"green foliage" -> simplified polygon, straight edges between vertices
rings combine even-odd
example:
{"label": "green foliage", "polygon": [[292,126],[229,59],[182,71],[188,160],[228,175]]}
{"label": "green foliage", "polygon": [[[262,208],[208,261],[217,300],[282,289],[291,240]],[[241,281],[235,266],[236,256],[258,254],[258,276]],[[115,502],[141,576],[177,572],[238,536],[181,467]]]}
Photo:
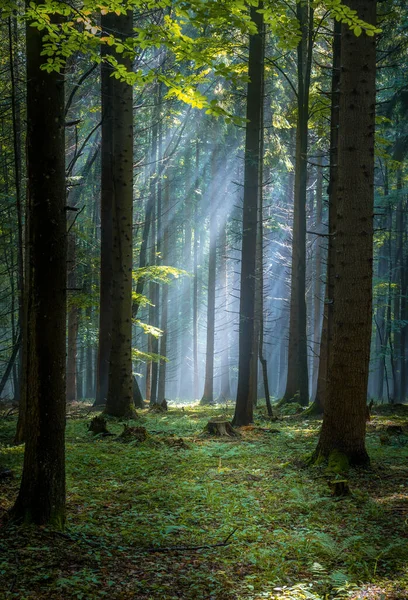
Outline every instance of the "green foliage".
{"label": "green foliage", "polygon": [[[199,436],[211,416],[231,417],[231,409],[191,407],[176,408],[171,403],[169,412],[158,414],[141,411],[139,421],[128,424],[147,427],[148,441],[136,444],[123,444],[114,437],[100,438],[88,434],[89,404],[67,415],[67,464],[68,530],[62,536],[45,529],[3,528],[0,543],[0,594],[13,600],[38,597],[55,600],[144,597],[172,600],[175,588],[180,597],[235,599],[247,598],[340,600],[352,597],[369,597],[371,591],[389,598],[403,598],[408,581],[404,570],[408,557],[404,537],[405,525],[398,508],[404,504],[403,474],[408,456],[408,447],[393,448],[380,446],[378,433],[369,431],[368,442],[374,470],[381,461],[381,473],[387,470],[387,477],[375,477],[375,473],[353,472],[349,474],[353,495],[338,503],[330,496],[325,478],[317,470],[299,467],[299,454],[315,447],[320,422],[299,422],[290,417],[280,423],[280,436],[271,435],[261,429],[247,429],[238,440],[219,442]],[[6,485],[0,482],[0,506],[3,511],[10,507],[16,495],[24,448],[9,446],[16,420],[3,417],[0,421],[0,464],[15,471],[17,477]],[[228,546],[155,553],[148,549],[218,544],[235,530]],[[108,429],[119,436],[124,424],[110,418]],[[181,436],[189,444],[186,450],[171,444]]]}

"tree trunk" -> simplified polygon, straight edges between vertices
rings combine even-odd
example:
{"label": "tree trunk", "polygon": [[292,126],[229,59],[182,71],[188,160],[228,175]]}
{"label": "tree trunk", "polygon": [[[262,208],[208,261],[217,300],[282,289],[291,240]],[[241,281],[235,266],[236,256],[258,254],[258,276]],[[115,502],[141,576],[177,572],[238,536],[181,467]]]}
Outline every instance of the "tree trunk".
{"label": "tree trunk", "polygon": [[75,234],[71,232],[68,234],[67,265],[68,273],[67,282],[70,293],[68,297],[68,307],[67,330],[68,334],[67,347],[67,402],[73,402],[77,400],[77,340],[79,324],[79,309],[75,302],[75,297],[73,290],[76,286],[76,245]]}
{"label": "tree trunk", "polygon": [[[162,295],[162,302],[161,325],[162,335],[160,339],[160,354],[163,359],[160,364],[158,387],[158,404],[161,405],[165,399],[166,375],[166,360],[164,360],[167,356],[167,340],[168,318],[168,286],[164,284]],[[168,215],[170,199],[169,172],[167,174],[164,185],[163,210],[161,223],[163,231],[163,249],[162,256],[163,264],[168,264],[169,254],[169,234]]]}
{"label": "tree trunk", "polygon": [[302,37],[297,49],[298,91],[297,95],[298,107],[296,138],[296,147],[292,244],[291,292],[288,356],[288,368],[286,388],[283,402],[297,400],[302,406],[307,406],[309,401],[307,357],[306,280],[306,209],[307,175],[308,131],[309,107],[309,96],[313,43],[313,10],[308,3],[297,3],[297,15],[302,33]]}
{"label": "tree trunk", "polygon": [[341,24],[335,20],[334,26],[333,49],[333,60],[331,90],[332,101],[331,106],[330,139],[330,166],[328,194],[329,198],[329,215],[327,263],[325,291],[325,301],[323,309],[323,315],[319,353],[319,360],[316,393],[313,404],[309,411],[319,415],[323,412],[327,391],[329,354],[332,343],[333,292],[334,280],[334,260],[335,256],[334,247],[334,236],[336,229],[337,197],[338,128],[339,124],[339,95],[341,48]]}
{"label": "tree trunk", "polygon": [[[251,7],[251,19],[257,27],[257,33],[250,36],[249,50],[247,99],[244,188],[241,269],[240,290],[238,383],[236,404],[233,425],[238,426],[247,425],[253,421],[253,410],[252,395],[250,386],[252,357],[254,341],[254,316],[256,263],[257,225],[259,194],[259,184],[261,168],[260,144],[262,125],[262,111],[264,88],[264,50],[265,46],[263,17],[255,7]],[[259,8],[263,8],[263,3],[259,2]]]}
{"label": "tree trunk", "polygon": [[[319,357],[319,350],[321,334],[322,298],[323,289],[322,282],[322,266],[323,244],[321,236],[315,240],[315,267],[313,291],[313,348],[312,361],[313,369],[311,385],[311,395],[314,399],[316,389],[318,373]],[[319,155],[318,160],[316,190],[316,215],[315,224],[316,232],[322,234],[323,230],[322,218],[323,210],[322,196],[323,192],[323,178],[322,157]]]}
{"label": "tree trunk", "polygon": [[221,353],[221,379],[220,400],[231,398],[230,379],[229,354],[229,335],[228,326],[229,316],[228,309],[229,303],[228,288],[227,255],[227,242],[226,221],[222,219],[220,233],[219,254],[219,280],[221,288],[220,292],[220,296],[222,300],[221,304],[221,308],[223,315],[224,328],[221,342],[222,346]]}
{"label": "tree trunk", "polygon": [[203,395],[199,404],[205,405],[213,403],[214,399],[214,354],[215,332],[215,297],[216,275],[217,232],[217,187],[216,183],[218,166],[217,161],[217,148],[215,146],[212,155],[211,183],[209,193],[209,217],[210,239],[208,273],[207,310],[207,335],[206,356],[205,379]]}
{"label": "tree trunk", "polygon": [[[27,24],[27,135],[28,215],[29,219],[28,236],[29,251],[26,328],[24,332],[27,345],[27,368],[24,374],[29,395],[27,405],[26,441],[22,479],[18,497],[12,511],[14,519],[39,525],[48,524],[61,529],[65,521],[65,454],[64,443],[65,421],[66,314],[66,222],[65,199],[64,78],[62,74],[41,71],[41,65],[46,59],[41,56],[43,32]],[[51,22],[56,20],[51,14]]]}
{"label": "tree trunk", "polygon": [[[20,333],[23,328],[24,312],[24,249],[23,228],[24,206],[23,202],[22,169],[21,108],[19,97],[18,83],[20,75],[18,52],[19,43],[18,36],[18,26],[17,17],[13,18],[9,17],[8,22],[10,70],[13,134],[14,174],[17,216],[17,266],[18,312],[18,326]],[[17,360],[17,370],[18,375],[17,380],[18,385],[15,388],[14,400],[20,403],[21,397],[21,391],[23,363],[23,356],[24,348],[21,343],[19,350],[19,360]]]}
{"label": "tree trunk", "polygon": [[193,283],[193,371],[194,373],[193,382],[194,400],[198,399],[199,389],[198,353],[198,276],[198,245],[199,231],[198,208],[199,197],[198,192],[200,183],[199,170],[199,149],[198,128],[197,131],[195,165],[195,189],[194,220],[194,236],[193,259],[194,278]]}
{"label": "tree trunk", "polygon": [[[375,97],[376,89],[375,76],[376,58],[375,39],[363,33],[357,38],[347,25],[342,25],[342,35],[340,88],[336,234],[335,243],[335,272],[333,296],[333,344],[330,350],[328,392],[325,406],[323,424],[315,455],[327,457],[334,451],[344,453],[352,464],[365,464],[370,461],[365,448],[366,405],[372,323],[373,198],[374,168]],[[364,21],[374,24],[376,20],[376,2],[371,0],[350,0],[348,4]]]}
{"label": "tree trunk", "polygon": [[[113,102],[114,106],[113,119],[113,212],[112,227],[113,231],[112,248],[112,321],[109,384],[105,412],[113,416],[130,418],[134,416],[132,365],[132,250],[133,228],[133,116],[132,87],[125,82],[115,79],[113,85]],[[115,30],[123,40],[133,35],[133,14],[129,10],[125,15],[115,16]],[[127,69],[131,69],[131,59],[121,55],[120,59]]]}
{"label": "tree trunk", "polygon": [[[113,234],[112,230],[113,210],[114,182],[113,150],[114,80],[111,76],[112,68],[106,59],[114,50],[109,46],[103,45],[101,49],[102,60],[101,67],[101,101],[102,123],[101,158],[101,210],[100,215],[101,227],[100,242],[101,246],[100,255],[100,290],[99,313],[99,333],[96,376],[96,394],[95,405],[105,405],[108,392],[109,369],[111,342],[112,320],[112,283],[113,279],[112,248]],[[116,15],[110,13],[101,16],[101,29],[108,32],[115,31],[115,23]]]}

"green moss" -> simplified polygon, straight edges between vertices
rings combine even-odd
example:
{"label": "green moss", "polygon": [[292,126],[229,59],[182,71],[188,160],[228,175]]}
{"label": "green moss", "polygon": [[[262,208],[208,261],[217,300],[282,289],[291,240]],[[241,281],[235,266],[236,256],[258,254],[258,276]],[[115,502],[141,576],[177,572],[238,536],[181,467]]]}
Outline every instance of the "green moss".
{"label": "green moss", "polygon": [[330,454],[328,460],[328,465],[327,472],[332,473],[339,474],[348,472],[350,467],[348,458],[345,454],[335,449]]}

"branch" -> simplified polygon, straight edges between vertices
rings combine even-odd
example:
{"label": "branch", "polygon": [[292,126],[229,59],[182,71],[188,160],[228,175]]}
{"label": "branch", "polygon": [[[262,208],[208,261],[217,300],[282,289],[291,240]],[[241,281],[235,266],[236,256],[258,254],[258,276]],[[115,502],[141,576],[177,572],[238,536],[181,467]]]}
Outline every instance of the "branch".
{"label": "branch", "polygon": [[154,547],[148,548],[143,551],[148,552],[155,553],[164,552],[179,551],[194,550],[192,551],[203,549],[209,549],[219,547],[223,547],[228,545],[232,542],[229,542],[230,539],[237,530],[239,528],[235,528],[227,537],[224,541],[214,544],[208,544],[195,546],[185,545],[181,546],[159,547]]}

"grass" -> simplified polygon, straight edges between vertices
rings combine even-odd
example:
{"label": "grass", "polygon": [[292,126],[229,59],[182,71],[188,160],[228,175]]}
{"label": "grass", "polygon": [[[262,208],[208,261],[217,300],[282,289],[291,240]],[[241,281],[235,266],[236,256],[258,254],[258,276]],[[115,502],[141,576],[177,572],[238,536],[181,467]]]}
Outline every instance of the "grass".
{"label": "grass", "polygon": [[[129,424],[146,427],[151,436],[143,443],[121,442],[114,437],[93,437],[87,430],[89,406],[84,405],[71,413],[67,421],[67,529],[62,535],[47,529],[16,528],[5,519],[0,530],[0,599],[108,599],[113,600],[230,599],[245,600],[357,599],[408,600],[408,438],[404,435],[383,437],[387,424],[397,423],[406,426],[405,417],[376,416],[369,425],[367,444],[372,463],[370,471],[352,471],[348,477],[352,495],[339,500],[331,496],[323,466],[307,468],[304,458],[315,448],[320,422],[289,416],[271,425],[258,410],[255,427],[243,428],[241,437],[222,441],[200,435],[210,416],[232,415],[232,408],[187,407],[170,409],[165,415],[142,412],[139,420]],[[9,510],[16,496],[22,467],[23,447],[10,445],[15,426],[13,417],[0,418],[0,465],[13,470],[15,477],[10,481],[0,481],[0,513]],[[110,419],[108,429],[120,434],[124,424]],[[231,535],[226,545],[195,549],[190,547],[220,544]],[[182,437],[188,448],[180,447],[174,442]],[[183,550],[170,550],[174,546],[190,546]]]}

